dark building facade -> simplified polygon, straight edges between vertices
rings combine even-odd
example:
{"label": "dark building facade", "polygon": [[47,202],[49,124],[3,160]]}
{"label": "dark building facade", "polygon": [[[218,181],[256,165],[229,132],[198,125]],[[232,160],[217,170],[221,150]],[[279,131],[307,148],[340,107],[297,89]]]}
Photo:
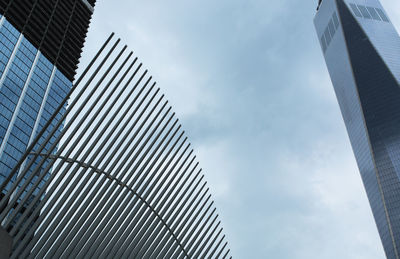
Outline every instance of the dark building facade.
{"label": "dark building facade", "polygon": [[[45,124],[61,102],[70,90],[72,85],[94,7],[95,1],[78,0],[0,0],[0,144],[0,184],[5,180],[25,150]],[[59,113],[53,124],[55,125],[65,111],[65,106]],[[42,185],[46,179],[43,179]]]}
{"label": "dark building facade", "polygon": [[317,33],[346,127],[368,197],[385,252],[388,258],[399,258],[400,252],[400,85],[400,38],[378,0],[324,0],[320,5],[314,21]]}

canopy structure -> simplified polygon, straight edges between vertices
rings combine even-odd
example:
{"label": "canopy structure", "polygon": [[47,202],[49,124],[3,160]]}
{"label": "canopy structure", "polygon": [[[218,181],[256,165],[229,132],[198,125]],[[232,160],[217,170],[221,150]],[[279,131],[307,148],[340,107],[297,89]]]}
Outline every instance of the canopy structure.
{"label": "canopy structure", "polygon": [[[127,46],[119,47],[119,39],[113,42],[113,33],[107,40],[74,85],[71,91],[58,108],[1,187],[4,194],[0,202],[2,226],[13,240],[11,258],[226,258],[231,257],[219,218],[208,187],[190,144],[175,115],[148,72],[132,53],[126,54]],[[69,101],[68,107],[62,118],[56,118],[59,110]],[[60,127],[64,128],[58,136],[54,134]]]}

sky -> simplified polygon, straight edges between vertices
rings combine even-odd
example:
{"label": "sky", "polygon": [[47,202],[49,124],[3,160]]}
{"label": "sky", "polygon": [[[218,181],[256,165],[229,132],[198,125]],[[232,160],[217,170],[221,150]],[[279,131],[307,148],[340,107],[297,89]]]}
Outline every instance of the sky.
{"label": "sky", "polygon": [[[171,0],[137,1],[133,0],[103,1],[97,3],[81,61],[80,72],[113,30],[134,52],[149,70],[169,100],[186,131],[204,171],[219,212],[234,258],[384,258],[383,250],[326,67],[313,24],[317,0],[300,1],[224,0],[217,1]],[[396,0],[380,0],[396,27],[400,29],[400,2]]]}

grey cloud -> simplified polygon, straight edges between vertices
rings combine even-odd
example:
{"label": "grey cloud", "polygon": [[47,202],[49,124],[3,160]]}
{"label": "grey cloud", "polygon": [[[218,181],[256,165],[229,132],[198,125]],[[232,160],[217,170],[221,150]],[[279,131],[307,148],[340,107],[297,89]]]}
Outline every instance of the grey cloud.
{"label": "grey cloud", "polygon": [[[135,52],[150,70],[175,109],[194,146],[210,184],[235,256],[239,258],[384,258],[384,254],[347,137],[344,126],[314,30],[312,21],[317,1],[227,1],[173,1],[98,1],[81,64],[87,63],[99,44],[111,31],[115,31]],[[382,0],[392,17],[396,17],[396,0]]]}

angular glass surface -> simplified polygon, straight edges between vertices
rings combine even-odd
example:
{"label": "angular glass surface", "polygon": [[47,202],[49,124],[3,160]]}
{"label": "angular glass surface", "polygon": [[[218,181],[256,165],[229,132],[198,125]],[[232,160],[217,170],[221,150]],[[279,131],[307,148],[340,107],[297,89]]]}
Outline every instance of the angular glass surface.
{"label": "angular glass surface", "polygon": [[[367,6],[359,5],[342,0],[326,0],[316,15],[315,24],[319,37],[326,36],[326,25],[333,21],[335,28],[340,22],[343,33],[336,34],[337,39],[330,42],[329,49],[324,55],[346,127],[379,233],[387,258],[399,259],[400,251],[400,139],[400,78],[398,69],[400,60],[400,38],[394,27],[378,21],[390,22],[377,0],[369,0]],[[375,20],[374,22],[356,18],[361,17]],[[336,23],[335,12],[338,12]]]}

